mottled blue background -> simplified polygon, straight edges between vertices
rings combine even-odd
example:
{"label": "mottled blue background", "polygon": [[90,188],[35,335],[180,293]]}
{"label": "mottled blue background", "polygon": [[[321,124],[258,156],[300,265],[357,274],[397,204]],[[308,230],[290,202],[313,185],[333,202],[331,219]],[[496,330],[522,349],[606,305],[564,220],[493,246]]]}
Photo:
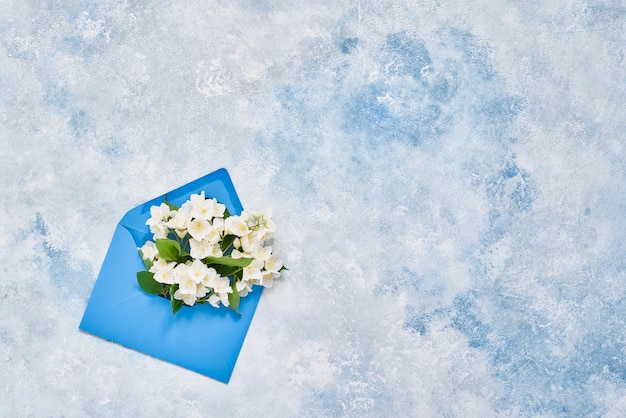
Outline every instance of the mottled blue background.
{"label": "mottled blue background", "polygon": [[[459,1],[104,1],[0,1],[0,270],[0,416],[212,416],[335,417],[426,416],[626,416],[626,137],[626,4],[622,1],[490,1],[474,5]],[[275,246],[291,269],[262,298],[229,386],[78,331],[78,325],[117,222],[128,209],[221,167],[228,168],[245,207],[273,207],[279,230]]]}

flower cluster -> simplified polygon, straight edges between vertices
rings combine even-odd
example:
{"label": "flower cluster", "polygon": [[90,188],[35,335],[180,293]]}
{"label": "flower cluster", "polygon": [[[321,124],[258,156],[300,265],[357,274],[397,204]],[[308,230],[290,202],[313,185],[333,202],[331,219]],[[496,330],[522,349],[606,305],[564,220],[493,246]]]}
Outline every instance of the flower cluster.
{"label": "flower cluster", "polygon": [[150,217],[146,222],[154,238],[138,249],[146,266],[146,271],[137,272],[139,286],[148,293],[160,295],[170,300],[174,314],[179,310],[183,303],[190,306],[207,302],[216,307],[223,305],[238,311],[239,299],[251,292],[254,285],[271,287],[274,279],[285,269],[281,260],[272,253],[271,243],[275,225],[271,218],[271,210],[245,210],[239,215],[231,215],[225,207],[214,198],[206,198],[204,192],[192,195],[180,208],[166,202],[150,208]]}

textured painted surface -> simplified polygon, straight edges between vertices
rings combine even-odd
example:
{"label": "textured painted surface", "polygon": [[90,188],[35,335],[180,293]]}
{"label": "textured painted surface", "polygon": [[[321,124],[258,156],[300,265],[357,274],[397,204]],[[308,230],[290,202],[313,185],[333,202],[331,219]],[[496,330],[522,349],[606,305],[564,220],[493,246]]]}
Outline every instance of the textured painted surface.
{"label": "textured painted surface", "polygon": [[[489,2],[476,6],[454,1],[265,2],[261,1],[8,1],[2,2],[0,21],[0,216],[0,398],[0,415],[37,416],[459,416],[626,416],[626,135],[626,5],[621,1]],[[129,208],[221,167],[228,168],[245,207],[273,206],[279,233],[275,244],[291,269],[262,299],[229,386],[79,332],[77,328],[117,221]]]}

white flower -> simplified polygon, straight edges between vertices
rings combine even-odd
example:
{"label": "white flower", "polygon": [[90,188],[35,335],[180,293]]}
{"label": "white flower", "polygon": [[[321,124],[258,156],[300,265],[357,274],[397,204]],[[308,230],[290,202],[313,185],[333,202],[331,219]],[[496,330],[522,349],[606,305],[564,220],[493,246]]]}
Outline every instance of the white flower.
{"label": "white flower", "polygon": [[140,252],[143,260],[154,261],[158,254],[158,251],[154,242],[152,241],[146,241],[146,243],[140,248],[139,249]]}
{"label": "white flower", "polygon": [[231,293],[232,289],[230,285],[230,280],[226,277],[221,276],[215,278],[213,288],[216,293]]}
{"label": "white flower", "polygon": [[219,308],[219,304],[221,300],[220,296],[214,293],[210,296],[209,295],[208,301],[213,307],[218,308]]}
{"label": "white flower", "polygon": [[220,231],[212,226],[211,226],[207,233],[206,232],[205,239],[208,241],[212,244],[216,244],[220,241],[221,237]]}
{"label": "white flower", "polygon": [[171,214],[173,215],[170,220],[166,223],[167,227],[177,230],[184,230],[188,228],[188,225],[191,220],[191,215],[188,211],[183,209],[179,209],[178,211],[172,211]]}
{"label": "white flower", "polygon": [[224,219],[220,217],[217,217],[212,220],[212,224],[213,228],[219,232],[220,234],[224,232]]}
{"label": "white flower", "polygon": [[256,246],[260,245],[260,243],[257,238],[259,238],[255,232],[252,232],[240,238],[240,245],[243,251],[248,254],[251,254],[254,250]]}
{"label": "white flower", "polygon": [[177,263],[175,262],[167,262],[161,263],[157,262],[152,266],[151,271],[154,269],[154,280],[160,283],[169,284],[174,284],[175,276],[174,268],[176,267]]}
{"label": "white flower", "polygon": [[194,294],[183,293],[179,288],[174,294],[174,298],[178,300],[182,300],[185,304],[189,306],[193,306],[195,303],[197,299],[197,298],[194,292]]}
{"label": "white flower", "polygon": [[155,224],[166,220],[170,215],[171,210],[167,204],[162,203],[158,206],[155,205],[150,208],[151,217],[147,220],[145,224],[151,226]]}
{"label": "white flower", "polygon": [[273,273],[277,273],[283,266],[283,265],[282,261],[278,258],[274,256],[269,258],[269,259],[265,261],[264,266],[265,270],[266,270]]}
{"label": "white flower", "polygon": [[168,261],[164,259],[157,257],[154,261],[152,267],[147,271],[154,273],[163,268],[167,265]]}
{"label": "white flower", "polygon": [[246,297],[248,293],[252,291],[252,289],[253,283],[247,281],[241,280],[236,282],[236,287],[240,297]]}
{"label": "white flower", "polygon": [[185,212],[190,214],[193,207],[192,201],[188,200],[184,202],[179,209],[185,211]]}
{"label": "white flower", "polygon": [[209,267],[201,283],[204,286],[208,288],[213,288],[215,284],[215,280],[220,277],[221,277],[213,267]]}
{"label": "white flower", "polygon": [[186,273],[196,284],[203,283],[208,278],[209,270],[216,271],[213,268],[209,269],[201,260],[195,259],[194,261],[188,264]]}
{"label": "white flower", "polygon": [[215,307],[219,307],[219,301],[225,306],[229,306],[228,294],[233,292],[228,278],[220,276],[215,279],[213,289],[215,293],[210,296],[208,300],[211,305]]}
{"label": "white flower", "polygon": [[191,277],[187,276],[182,276],[178,279],[179,289],[182,294],[191,294],[195,295],[197,291],[197,284]]}
{"label": "white flower", "polygon": [[202,284],[198,284],[197,286],[196,295],[194,295],[198,298],[204,297],[209,291],[209,289],[203,285]]}
{"label": "white flower", "polygon": [[273,283],[273,278],[279,277],[281,273],[274,273],[266,271],[263,271],[262,277],[260,282],[258,284],[262,285],[262,286],[267,288],[272,287]]}
{"label": "white flower", "polygon": [[248,217],[247,223],[250,229],[251,229],[257,232],[259,241],[263,241],[271,238],[276,228],[275,224],[271,218],[272,214],[272,208],[260,209],[244,211]]}
{"label": "white flower", "polygon": [[262,277],[261,270],[265,264],[259,260],[253,260],[248,266],[244,267],[242,281],[248,281],[254,283],[260,282]]}
{"label": "white flower", "polygon": [[188,233],[196,240],[201,240],[205,238],[211,229],[211,226],[207,220],[201,219],[195,219],[189,223],[188,229]]}
{"label": "white flower", "polygon": [[199,259],[203,259],[207,257],[212,256],[214,251],[214,246],[205,240],[196,240],[193,238],[189,239],[190,250],[190,254],[192,258]]}
{"label": "white flower", "polygon": [[272,247],[270,246],[263,247],[262,245],[258,245],[253,249],[252,253],[252,257],[258,260],[263,261],[267,261],[270,257],[272,253]]}
{"label": "white flower", "polygon": [[251,231],[250,233],[240,238],[235,240],[239,245],[236,246],[231,255],[234,258],[248,257],[258,259],[262,261],[266,260],[271,256],[272,250],[272,246],[263,246],[263,241],[258,240],[258,235],[256,231]]}
{"label": "white flower", "polygon": [[223,256],[223,253],[221,249],[219,244],[214,244],[212,249],[212,253],[211,256],[216,257],[218,258]]}
{"label": "white flower", "polygon": [[209,220],[214,216],[215,208],[216,201],[212,199],[206,199],[203,191],[199,194],[194,194],[190,196],[190,200],[192,204],[191,215],[194,219]]}
{"label": "white flower", "polygon": [[186,278],[187,278],[188,266],[185,264],[180,263],[180,264],[176,263],[176,265],[174,268],[174,283],[179,283]]}
{"label": "white flower", "polygon": [[224,224],[224,229],[226,233],[234,235],[241,237],[247,234],[249,231],[248,225],[246,223],[241,217],[237,216],[232,216],[225,219]]}
{"label": "white flower", "polygon": [[213,216],[218,218],[222,218],[224,215],[224,214],[226,207],[225,205],[217,202],[216,199],[213,199],[215,203]]}
{"label": "white flower", "polygon": [[169,232],[169,230],[167,227],[166,223],[162,221],[160,221],[152,225],[150,225],[150,230],[153,235],[153,238],[156,239],[162,238],[166,238]]}

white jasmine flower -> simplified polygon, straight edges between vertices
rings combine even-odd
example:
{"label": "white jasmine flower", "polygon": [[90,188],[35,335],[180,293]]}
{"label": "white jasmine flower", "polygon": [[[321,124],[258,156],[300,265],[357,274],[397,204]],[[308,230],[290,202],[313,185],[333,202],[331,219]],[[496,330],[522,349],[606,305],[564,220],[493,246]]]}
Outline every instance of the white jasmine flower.
{"label": "white jasmine flower", "polygon": [[214,217],[221,218],[225,215],[224,214],[226,207],[224,204],[218,203],[216,199],[213,199],[215,203],[213,215]]}
{"label": "white jasmine flower", "polygon": [[272,253],[272,247],[270,246],[263,247],[262,245],[258,245],[253,249],[252,253],[252,257],[253,257],[258,260],[263,261],[267,261],[270,257]]}
{"label": "white jasmine flower", "polygon": [[183,293],[179,288],[174,294],[174,298],[178,300],[182,300],[185,304],[189,306],[193,306],[195,303],[197,299],[196,295],[194,294]]}
{"label": "white jasmine flower", "polygon": [[215,284],[215,280],[220,277],[221,277],[213,267],[208,267],[205,275],[201,283],[204,286],[208,288],[213,288]]}
{"label": "white jasmine flower", "polygon": [[169,233],[169,229],[167,227],[166,223],[162,221],[160,221],[152,225],[150,225],[150,230],[153,235],[154,239],[165,238],[166,238]]}
{"label": "white jasmine flower", "polygon": [[198,298],[204,297],[209,291],[209,289],[203,285],[202,284],[198,284],[195,296]]}
{"label": "white jasmine flower", "polygon": [[246,223],[241,217],[237,216],[232,216],[225,219],[224,224],[224,228],[226,233],[234,235],[241,237],[247,234],[249,231],[248,225]]}
{"label": "white jasmine flower", "polygon": [[187,269],[187,275],[197,284],[202,283],[208,278],[209,270],[216,271],[212,268],[210,269],[199,259],[195,259],[194,261],[188,264]]}
{"label": "white jasmine flower", "polygon": [[259,260],[253,260],[248,266],[244,267],[243,272],[243,276],[242,281],[248,281],[254,283],[260,282],[262,277],[261,270],[265,264]]}
{"label": "white jasmine flower", "polygon": [[249,210],[244,209],[238,217],[243,221],[247,223],[249,222],[251,215],[249,211]]}
{"label": "white jasmine flower", "polygon": [[180,292],[183,294],[191,294],[195,295],[197,291],[197,283],[190,277],[185,275],[178,278],[178,283]]}
{"label": "white jasmine flower", "polygon": [[265,208],[267,209],[256,210],[252,210],[248,211],[248,221],[247,221],[249,228],[254,230],[257,232],[259,241],[263,241],[271,238],[276,228],[275,223],[271,220],[272,212],[272,208]]}
{"label": "white jasmine flower", "polygon": [[211,256],[216,257],[222,257],[223,255],[223,253],[221,249],[219,244],[214,244],[212,250]]}
{"label": "white jasmine flower", "polygon": [[194,219],[209,220],[214,216],[216,201],[213,199],[205,199],[204,192],[201,192],[199,195],[195,194],[190,196],[190,200],[192,204],[191,215]]}
{"label": "white jasmine flower", "polygon": [[269,259],[265,261],[264,266],[265,270],[266,270],[273,273],[277,273],[283,266],[283,265],[282,261],[277,257],[274,256],[269,258]]}
{"label": "white jasmine flower", "polygon": [[157,256],[154,261],[152,266],[148,271],[155,273],[166,266],[168,263],[168,261]]}
{"label": "white jasmine flower", "polygon": [[213,244],[217,244],[220,241],[221,237],[220,231],[211,226],[207,233],[206,232],[205,239],[208,241]]}
{"label": "white jasmine flower", "polygon": [[188,230],[189,235],[196,240],[200,240],[204,239],[209,232],[211,228],[211,226],[207,220],[201,219],[195,219],[189,223]]}
{"label": "white jasmine flower", "polygon": [[258,283],[263,286],[267,288],[272,287],[273,283],[273,278],[281,276],[280,275],[280,273],[275,273],[264,271],[263,272],[262,277],[260,282]]}
{"label": "white jasmine flower", "polygon": [[176,267],[177,263],[175,262],[166,262],[164,263],[156,263],[151,267],[155,268],[156,267],[154,275],[154,280],[161,283],[168,284],[174,284],[175,276],[174,268]]}
{"label": "white jasmine flower", "polygon": [[147,220],[145,224],[151,226],[155,224],[163,221],[167,219],[170,215],[171,210],[167,204],[162,203],[158,206],[155,205],[150,208],[151,217]]}
{"label": "white jasmine flower", "polygon": [[215,307],[219,307],[219,301],[225,306],[229,306],[228,295],[230,293],[232,293],[232,288],[231,288],[229,279],[226,277],[219,277],[215,279],[213,289],[215,293],[209,297],[209,303]]}
{"label": "white jasmine flower", "polygon": [[240,297],[246,297],[248,293],[252,291],[252,289],[253,283],[247,281],[241,280],[236,282],[236,287]]}
{"label": "white jasmine flower", "polygon": [[240,238],[240,246],[245,253],[250,254],[254,251],[257,246],[260,245],[257,234],[254,231]]}
{"label": "white jasmine flower", "polygon": [[154,261],[158,254],[158,251],[156,247],[155,242],[151,241],[147,241],[143,246],[139,248],[140,254],[141,252],[142,259],[150,261]]}
{"label": "white jasmine flower", "polygon": [[189,239],[190,250],[190,254],[192,258],[199,259],[203,259],[207,257],[212,256],[214,251],[214,246],[205,240],[197,240],[193,238]]}
{"label": "white jasmine flower", "polygon": [[184,202],[179,209],[185,211],[185,212],[190,214],[193,207],[192,201],[188,200]]}
{"label": "white jasmine flower", "polygon": [[221,234],[224,232],[224,219],[220,217],[217,217],[212,220],[212,224],[213,228]]}
{"label": "white jasmine flower", "polygon": [[180,263],[182,264],[176,264],[175,268],[174,269],[174,283],[179,283],[179,284],[188,277],[188,271],[189,267],[187,265]]}
{"label": "white jasmine flower", "polygon": [[166,224],[168,228],[179,230],[184,230],[188,228],[188,225],[191,221],[191,215],[188,211],[183,209],[179,209],[178,211],[172,211],[171,214],[173,215],[170,220]]}
{"label": "white jasmine flower", "polygon": [[218,295],[214,293],[213,294],[209,296],[208,301],[213,307],[218,308],[219,308],[219,304],[221,300],[219,295]]}
{"label": "white jasmine flower", "polygon": [[221,276],[214,278],[214,282],[213,289],[216,293],[231,293],[232,289],[230,285],[230,281],[228,277]]}

